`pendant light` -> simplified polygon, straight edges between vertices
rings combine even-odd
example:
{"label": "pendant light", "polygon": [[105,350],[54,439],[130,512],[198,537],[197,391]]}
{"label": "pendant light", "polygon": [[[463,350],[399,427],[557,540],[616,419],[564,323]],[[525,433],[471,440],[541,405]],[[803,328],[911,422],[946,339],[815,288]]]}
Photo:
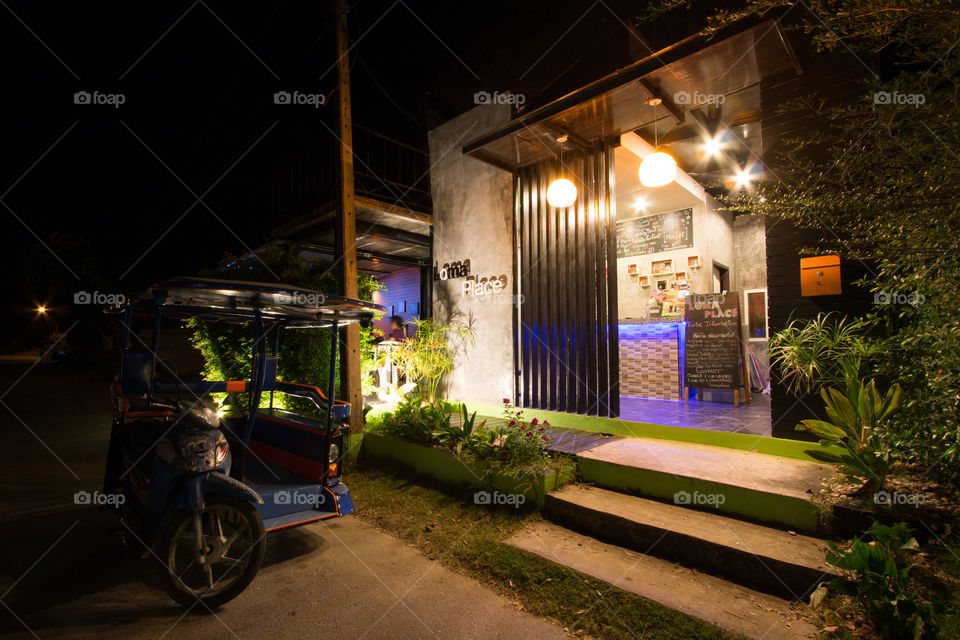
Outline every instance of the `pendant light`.
{"label": "pendant light", "polygon": [[642,185],[649,188],[664,186],[674,180],[677,172],[677,167],[675,159],[667,153],[658,150],[658,138],[656,108],[661,102],[661,98],[653,97],[646,103],[654,107],[655,144],[653,153],[644,158],[639,168],[639,178]]}
{"label": "pendant light", "polygon": [[[570,180],[566,178],[560,177],[551,182],[547,190],[546,196],[549,205],[556,208],[567,208],[575,203],[577,195],[577,189],[575,184]],[[563,143],[567,141],[568,137],[565,133],[556,139],[560,146],[560,158],[561,172],[563,169]]]}

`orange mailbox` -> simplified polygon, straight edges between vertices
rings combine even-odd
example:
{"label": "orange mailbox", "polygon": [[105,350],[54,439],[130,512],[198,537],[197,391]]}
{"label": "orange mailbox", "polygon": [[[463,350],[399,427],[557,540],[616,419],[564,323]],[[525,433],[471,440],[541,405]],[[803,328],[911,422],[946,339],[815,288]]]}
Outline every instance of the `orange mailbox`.
{"label": "orange mailbox", "polygon": [[840,258],[836,255],[800,258],[800,276],[802,296],[834,295],[841,294]]}

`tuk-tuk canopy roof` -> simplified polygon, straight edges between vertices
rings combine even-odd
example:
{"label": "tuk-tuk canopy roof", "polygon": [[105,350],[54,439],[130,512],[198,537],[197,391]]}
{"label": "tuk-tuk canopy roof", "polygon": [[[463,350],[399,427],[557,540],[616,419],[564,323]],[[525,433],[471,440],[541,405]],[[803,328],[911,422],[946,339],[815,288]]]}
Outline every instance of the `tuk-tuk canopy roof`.
{"label": "tuk-tuk canopy roof", "polygon": [[329,327],[334,323],[347,324],[374,319],[384,313],[385,307],[371,303],[328,294],[286,284],[252,282],[186,277],[181,277],[157,283],[116,310],[123,311],[129,307],[135,314],[152,315],[158,310],[168,317],[195,318],[206,321],[227,320],[235,323],[255,320],[255,311],[259,310],[265,322],[278,322],[287,328],[308,328]]}

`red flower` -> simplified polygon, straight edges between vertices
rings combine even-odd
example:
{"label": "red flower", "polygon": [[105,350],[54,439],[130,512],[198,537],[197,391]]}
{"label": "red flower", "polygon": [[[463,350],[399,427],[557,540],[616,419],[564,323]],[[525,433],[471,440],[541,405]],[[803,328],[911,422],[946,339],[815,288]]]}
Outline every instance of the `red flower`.
{"label": "red flower", "polygon": [[510,404],[510,399],[508,398],[503,398],[502,400],[503,404]]}
{"label": "red flower", "polygon": [[532,427],[533,426],[535,426],[538,424],[538,420],[537,418],[533,418],[531,422]]}

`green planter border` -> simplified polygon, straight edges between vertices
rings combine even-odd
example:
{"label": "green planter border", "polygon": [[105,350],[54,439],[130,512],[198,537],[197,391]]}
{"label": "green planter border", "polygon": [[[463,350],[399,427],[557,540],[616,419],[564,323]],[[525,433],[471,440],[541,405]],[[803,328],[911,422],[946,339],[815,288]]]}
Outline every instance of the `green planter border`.
{"label": "green planter border", "polygon": [[[461,460],[448,450],[415,444],[391,435],[375,433],[364,433],[361,453],[368,458],[394,461],[410,467],[422,474],[448,484],[474,487],[483,490],[491,489],[502,494],[512,494],[521,493],[517,488],[528,483],[494,473],[492,481],[485,481],[482,473]],[[547,493],[574,479],[576,471],[572,465],[561,470],[552,470],[534,478],[531,486],[522,491],[526,501],[542,507]]]}
{"label": "green planter border", "polygon": [[[524,408],[524,417],[548,421],[554,426],[630,437],[645,438],[700,444],[724,448],[756,452],[781,457],[814,462],[818,461],[804,453],[809,449],[820,450],[819,445],[815,442],[727,432],[625,420],[617,418],[604,418],[552,411]],[[465,402],[469,412],[476,411],[479,418],[502,415],[502,406],[470,402]],[[843,453],[839,447],[827,447],[826,452]]]}

